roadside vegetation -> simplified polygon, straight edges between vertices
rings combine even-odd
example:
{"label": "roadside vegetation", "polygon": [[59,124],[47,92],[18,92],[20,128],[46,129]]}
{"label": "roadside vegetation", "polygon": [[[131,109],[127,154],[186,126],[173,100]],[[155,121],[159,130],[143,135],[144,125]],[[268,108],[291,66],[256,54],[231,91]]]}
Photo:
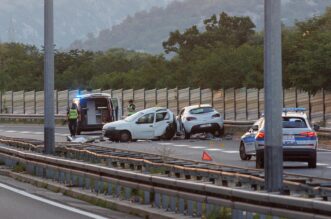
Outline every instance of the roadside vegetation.
{"label": "roadside vegetation", "polygon": [[[55,59],[56,71],[56,89],[60,90],[69,89],[81,89],[98,88],[107,89],[132,88],[136,89],[143,88],[149,89],[156,88],[190,87],[213,88],[213,89],[238,87],[263,88],[263,34],[255,31],[255,25],[249,17],[242,17],[230,16],[225,13],[219,15],[210,17],[204,21],[203,27],[192,26],[184,32],[175,31],[170,33],[169,37],[163,44],[165,53],[171,55],[171,59],[167,59],[164,54],[154,55],[122,49],[111,49],[106,52],[94,52],[81,50],[61,51],[56,51]],[[294,27],[283,27],[283,79],[285,87],[296,87],[313,93],[322,88],[331,91],[331,8],[322,16],[296,23]],[[0,90],[43,90],[43,51],[34,46],[15,43],[1,43],[0,48]]]}

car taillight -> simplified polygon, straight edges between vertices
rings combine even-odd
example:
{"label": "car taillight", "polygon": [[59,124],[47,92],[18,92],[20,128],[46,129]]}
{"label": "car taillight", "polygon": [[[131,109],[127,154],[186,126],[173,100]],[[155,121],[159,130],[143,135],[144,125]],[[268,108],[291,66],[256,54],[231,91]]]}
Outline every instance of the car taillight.
{"label": "car taillight", "polygon": [[211,117],[214,118],[219,118],[220,116],[220,114],[215,114]]}
{"label": "car taillight", "polygon": [[316,137],[316,135],[317,137],[316,132],[301,132],[300,135],[306,137]]}
{"label": "car taillight", "polygon": [[186,120],[189,121],[196,120],[198,118],[192,117],[187,117]]}
{"label": "car taillight", "polygon": [[260,132],[256,135],[256,139],[264,139],[265,135],[265,133],[264,132]]}

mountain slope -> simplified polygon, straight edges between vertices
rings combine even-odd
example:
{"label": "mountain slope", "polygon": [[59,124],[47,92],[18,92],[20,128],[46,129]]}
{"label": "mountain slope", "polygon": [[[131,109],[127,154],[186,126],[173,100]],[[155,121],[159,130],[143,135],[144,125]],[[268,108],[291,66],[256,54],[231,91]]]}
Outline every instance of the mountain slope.
{"label": "mountain slope", "polygon": [[[89,33],[96,33],[103,29],[110,28],[114,25],[119,23],[128,15],[132,15],[138,11],[147,10],[154,6],[163,7],[173,0],[54,0],[55,30],[55,42],[58,47],[68,47],[75,39],[83,38]],[[19,42],[33,44],[39,46],[43,44],[43,0],[0,0],[0,41],[5,42]]]}
{"label": "mountain slope", "polygon": [[[70,48],[77,48],[89,50],[106,50],[110,48],[124,48],[153,53],[159,53],[163,51],[162,46],[162,42],[168,38],[170,32],[177,29],[184,30],[189,27],[196,24],[201,27],[204,19],[214,14],[218,14],[223,11],[231,15],[250,16],[253,21],[256,25],[258,30],[263,29],[263,15],[264,9],[263,0],[186,0],[184,1],[176,1],[171,3],[165,8],[153,8],[148,12],[139,12],[132,16],[127,17],[124,21],[119,24],[107,29],[101,30],[97,36],[89,35],[88,40],[78,40],[71,44]],[[292,25],[297,20],[302,20],[313,16],[322,14],[327,6],[331,5],[331,0],[282,0],[282,21],[287,25]]]}

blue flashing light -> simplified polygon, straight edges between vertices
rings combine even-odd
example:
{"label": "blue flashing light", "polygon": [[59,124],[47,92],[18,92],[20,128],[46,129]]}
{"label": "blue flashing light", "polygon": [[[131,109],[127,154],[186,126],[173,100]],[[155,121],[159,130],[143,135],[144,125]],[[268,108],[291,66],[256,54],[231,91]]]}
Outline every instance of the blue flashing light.
{"label": "blue flashing light", "polygon": [[294,107],[290,108],[283,108],[283,112],[287,113],[288,112],[305,112],[306,110],[306,108],[301,107],[297,108]]}

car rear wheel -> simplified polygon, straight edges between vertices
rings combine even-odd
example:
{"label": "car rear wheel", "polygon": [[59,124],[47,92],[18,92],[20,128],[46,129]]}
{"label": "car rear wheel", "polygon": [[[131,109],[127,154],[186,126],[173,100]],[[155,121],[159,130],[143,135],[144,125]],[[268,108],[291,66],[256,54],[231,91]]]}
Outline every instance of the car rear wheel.
{"label": "car rear wheel", "polygon": [[214,131],[213,135],[216,137],[222,137],[224,134],[224,129],[222,128],[218,128]]}
{"label": "car rear wheel", "polygon": [[256,154],[256,168],[259,169],[263,169],[264,167],[264,159],[263,155],[264,151],[260,152],[262,151],[257,151]]}
{"label": "car rear wheel", "polygon": [[308,162],[308,167],[311,168],[316,168],[317,165],[316,152],[315,152]]}
{"label": "car rear wheel", "polygon": [[120,134],[120,138],[118,139],[122,142],[129,142],[131,139],[131,134],[127,131],[122,131]]}
{"label": "car rear wheel", "polygon": [[253,155],[247,155],[245,149],[244,143],[242,142],[241,142],[239,150],[240,154],[241,161],[242,160],[250,160],[252,156]]}
{"label": "car rear wheel", "polygon": [[174,123],[171,124],[170,123],[166,129],[165,133],[161,136],[161,139],[168,140],[170,140],[175,136],[176,132],[176,127]]}

